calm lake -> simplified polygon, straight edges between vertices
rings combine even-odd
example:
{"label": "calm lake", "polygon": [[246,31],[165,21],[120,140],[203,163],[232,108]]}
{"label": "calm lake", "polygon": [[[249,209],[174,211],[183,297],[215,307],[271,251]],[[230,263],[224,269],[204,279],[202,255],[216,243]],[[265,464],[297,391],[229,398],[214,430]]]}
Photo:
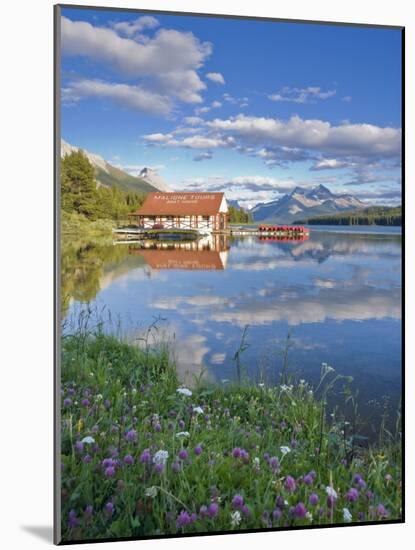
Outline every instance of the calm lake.
{"label": "calm lake", "polygon": [[152,332],[154,338],[168,341],[175,355],[182,378],[190,383],[193,376],[204,376],[219,383],[237,378],[235,356],[245,327],[247,348],[241,356],[241,373],[258,381],[278,382],[289,336],[288,367],[301,378],[314,383],[319,377],[322,362],[329,363],[338,373],[353,376],[355,389],[359,390],[360,409],[368,424],[377,423],[385,405],[394,411],[399,404],[401,389],[401,241],[400,228],[346,228],[311,227],[310,237],[302,241],[286,241],[248,237],[231,239],[217,238],[197,243],[154,245],[140,243],[104,244],[71,244],[62,250],[62,290],[66,323],[72,324],[82,306],[86,301],[100,311],[107,330],[120,330],[132,337],[142,337],[146,328],[157,319],[157,329]]}

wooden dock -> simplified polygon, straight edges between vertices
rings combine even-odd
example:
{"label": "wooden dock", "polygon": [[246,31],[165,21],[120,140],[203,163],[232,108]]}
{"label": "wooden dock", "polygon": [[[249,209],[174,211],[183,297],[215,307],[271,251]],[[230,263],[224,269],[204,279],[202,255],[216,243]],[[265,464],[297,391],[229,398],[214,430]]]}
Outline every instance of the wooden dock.
{"label": "wooden dock", "polygon": [[209,234],[214,235],[236,236],[245,237],[252,236],[250,237],[300,239],[309,237],[309,229],[304,227],[292,226],[269,226],[247,227],[230,226],[226,229],[221,231],[199,231],[196,229],[183,229],[179,228],[165,229],[148,229],[137,227],[124,227],[113,229],[113,233],[123,238],[135,237],[141,239],[161,239],[171,240],[175,239],[179,240],[194,239],[201,238]]}

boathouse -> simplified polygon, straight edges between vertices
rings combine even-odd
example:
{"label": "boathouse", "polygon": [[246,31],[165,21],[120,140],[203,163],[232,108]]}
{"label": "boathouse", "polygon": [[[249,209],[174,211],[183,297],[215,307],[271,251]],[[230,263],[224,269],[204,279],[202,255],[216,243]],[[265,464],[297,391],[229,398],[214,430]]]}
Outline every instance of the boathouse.
{"label": "boathouse", "polygon": [[216,231],[226,231],[228,223],[228,208],[226,199],[223,193],[169,192],[151,192],[147,196],[142,206],[135,212],[129,215],[131,221],[136,223],[140,227],[147,229],[190,229]]}

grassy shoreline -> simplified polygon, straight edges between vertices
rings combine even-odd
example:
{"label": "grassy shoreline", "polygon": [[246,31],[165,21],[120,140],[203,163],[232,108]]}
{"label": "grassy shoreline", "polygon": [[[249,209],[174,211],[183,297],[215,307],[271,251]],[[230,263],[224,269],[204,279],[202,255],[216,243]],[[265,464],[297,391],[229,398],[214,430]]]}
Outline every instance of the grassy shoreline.
{"label": "grassy shoreline", "polygon": [[81,215],[74,212],[69,214],[69,213],[62,211],[61,214],[61,237],[66,241],[73,238],[85,241],[101,238],[112,238],[112,230],[116,225],[114,221],[109,219],[99,219],[95,221],[92,221]]}
{"label": "grassy shoreline", "polygon": [[345,418],[327,420],[326,399],[333,384],[342,381],[329,366],[323,364],[321,381],[314,389],[304,381],[287,380],[279,386],[243,385],[208,386],[200,381],[191,389],[181,387],[167,346],[150,346],[148,337],[139,348],[109,335],[82,330],[62,339],[62,534],[64,541],[119,537],[142,537],[162,534],[215,532],[232,530],[280,528],[296,525],[318,525],[401,519],[401,446],[398,435],[383,433],[378,445],[364,448],[349,434],[350,426]]}

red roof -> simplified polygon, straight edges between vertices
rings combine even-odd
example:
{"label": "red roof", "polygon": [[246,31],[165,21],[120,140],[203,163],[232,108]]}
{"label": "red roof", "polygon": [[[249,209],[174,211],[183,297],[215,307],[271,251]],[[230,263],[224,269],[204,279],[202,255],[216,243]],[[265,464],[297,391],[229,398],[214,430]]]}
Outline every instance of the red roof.
{"label": "red roof", "polygon": [[178,216],[201,215],[210,216],[218,213],[225,193],[205,193],[159,192],[150,192],[147,196],[143,205],[133,215],[144,215],[148,216],[157,215]]}
{"label": "red roof", "polygon": [[167,269],[186,270],[223,270],[224,266],[219,252],[207,250],[200,251],[144,249],[130,249],[129,254],[137,254],[143,257],[146,262],[151,268],[159,270]]}

